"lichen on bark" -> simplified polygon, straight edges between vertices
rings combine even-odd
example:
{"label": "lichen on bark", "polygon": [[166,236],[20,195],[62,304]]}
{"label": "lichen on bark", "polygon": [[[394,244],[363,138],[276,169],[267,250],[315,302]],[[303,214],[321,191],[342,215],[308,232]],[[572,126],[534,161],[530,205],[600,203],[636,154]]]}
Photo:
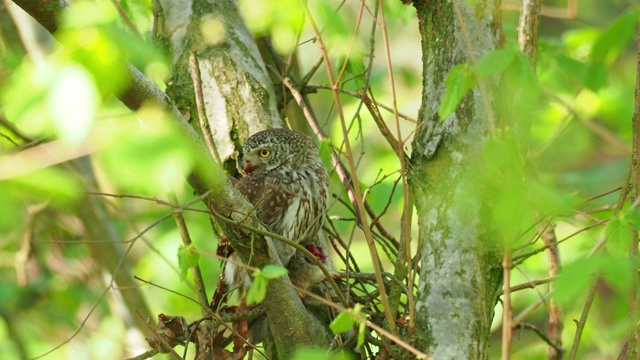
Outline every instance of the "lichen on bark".
{"label": "lichen on bark", "polygon": [[470,91],[453,114],[446,119],[439,119],[438,111],[445,89],[444,80],[451,69],[458,64],[467,63],[496,48],[498,43],[498,34],[494,15],[499,9],[493,1],[481,0],[481,10],[465,1],[457,1],[460,17],[456,13],[453,1],[415,2],[422,37],[423,57],[423,94],[419,120],[423,123],[417,132],[413,142],[412,169],[409,175],[411,194],[417,209],[421,260],[419,291],[416,300],[416,323],[420,331],[416,332],[415,340],[418,347],[436,359],[487,358],[490,327],[500,282],[500,258],[491,245],[492,233],[483,216],[484,208],[483,199],[476,185],[474,165],[482,161],[482,147],[489,134],[487,114],[482,102],[482,96],[487,96],[489,105],[493,103],[491,90],[495,84],[485,84],[488,91],[481,94],[476,87]]}

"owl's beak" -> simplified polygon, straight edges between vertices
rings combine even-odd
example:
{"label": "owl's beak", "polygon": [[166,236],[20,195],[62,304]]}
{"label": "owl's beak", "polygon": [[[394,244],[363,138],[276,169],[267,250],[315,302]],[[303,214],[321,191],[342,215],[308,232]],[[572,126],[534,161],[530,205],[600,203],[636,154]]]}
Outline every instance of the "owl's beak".
{"label": "owl's beak", "polygon": [[252,163],[248,160],[245,160],[244,163],[244,171],[247,175],[252,172],[255,168]]}

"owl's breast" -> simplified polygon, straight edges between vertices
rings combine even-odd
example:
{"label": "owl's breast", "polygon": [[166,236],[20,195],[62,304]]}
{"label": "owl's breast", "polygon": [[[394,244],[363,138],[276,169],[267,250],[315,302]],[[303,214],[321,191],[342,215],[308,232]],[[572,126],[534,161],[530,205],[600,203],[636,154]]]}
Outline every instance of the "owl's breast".
{"label": "owl's breast", "polygon": [[318,176],[316,171],[295,171],[288,169],[277,169],[276,171],[266,172],[260,176],[250,176],[243,178],[238,186],[239,189],[255,207],[255,214],[257,218],[274,232],[293,241],[300,242],[313,238],[319,230],[327,207],[327,193],[326,176]]}

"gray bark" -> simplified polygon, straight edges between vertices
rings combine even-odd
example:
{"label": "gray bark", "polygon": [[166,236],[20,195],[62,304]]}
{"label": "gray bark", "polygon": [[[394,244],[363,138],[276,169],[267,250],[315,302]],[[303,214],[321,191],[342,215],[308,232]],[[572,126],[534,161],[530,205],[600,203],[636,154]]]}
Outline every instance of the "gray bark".
{"label": "gray bark", "polygon": [[228,169],[234,165],[236,147],[241,144],[252,134],[265,129],[275,127],[282,127],[283,123],[277,111],[272,85],[254,39],[241,18],[233,1],[223,1],[159,0],[162,11],[157,26],[158,35],[164,41],[172,60],[174,69],[170,87],[167,91],[181,110],[190,120],[196,129],[199,129],[193,93],[193,86],[188,64],[189,55],[193,50],[197,53],[205,103],[206,114],[216,147],[221,158],[226,164]]}
{"label": "gray bark", "polygon": [[471,61],[461,22],[464,22],[476,59],[497,47],[498,32],[495,20],[499,10],[499,1],[481,0],[476,2],[456,1],[463,18],[457,18],[452,0],[415,1],[422,36],[423,58],[423,94],[419,120],[423,123],[414,138],[412,160],[413,167],[409,177],[411,195],[417,208],[421,261],[419,290],[416,300],[416,324],[419,330],[415,343],[430,356],[436,359],[486,359],[490,328],[494,308],[501,283],[499,254],[492,245],[491,231],[484,222],[482,198],[473,185],[473,169],[471,165],[481,161],[482,146],[489,134],[488,122],[481,96],[491,96],[492,84],[487,84],[487,94],[481,94],[475,87],[464,99],[454,114],[445,119],[438,119],[438,110],[445,88],[444,82],[448,73],[455,65]]}

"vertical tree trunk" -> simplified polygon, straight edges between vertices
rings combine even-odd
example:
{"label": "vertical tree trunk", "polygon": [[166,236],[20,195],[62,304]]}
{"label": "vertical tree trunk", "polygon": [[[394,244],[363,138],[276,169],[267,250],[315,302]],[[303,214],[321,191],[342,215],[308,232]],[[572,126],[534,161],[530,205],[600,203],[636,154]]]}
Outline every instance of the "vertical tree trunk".
{"label": "vertical tree trunk", "polygon": [[410,176],[410,190],[417,209],[421,262],[419,292],[416,299],[416,325],[421,329],[417,333],[416,344],[435,359],[486,359],[493,311],[501,284],[500,257],[488,227],[483,218],[482,198],[473,185],[473,169],[470,165],[481,161],[482,147],[489,135],[487,112],[483,104],[483,95],[488,105],[493,103],[491,88],[496,84],[485,84],[485,93],[481,94],[477,87],[466,96],[454,114],[445,119],[439,119],[438,111],[445,88],[445,77],[454,66],[466,62],[470,64],[487,52],[495,49],[498,43],[498,29],[495,21],[499,13],[499,1],[481,0],[472,3],[464,0],[436,0],[432,1],[415,1],[422,39],[423,61],[423,94],[419,120],[421,124],[413,142],[412,169]]}
{"label": "vertical tree trunk", "polygon": [[173,62],[173,76],[167,92],[196,129],[200,130],[194,98],[194,90],[189,63],[189,57],[193,51],[197,55],[206,115],[211,129],[214,144],[227,169],[235,170],[234,154],[236,147],[243,143],[250,135],[264,129],[275,127],[280,127],[284,124],[277,111],[273,88],[264,64],[254,40],[239,14],[234,1],[226,1],[180,0],[176,1],[158,0],[159,7],[155,10],[158,15],[157,34],[167,48]]}

